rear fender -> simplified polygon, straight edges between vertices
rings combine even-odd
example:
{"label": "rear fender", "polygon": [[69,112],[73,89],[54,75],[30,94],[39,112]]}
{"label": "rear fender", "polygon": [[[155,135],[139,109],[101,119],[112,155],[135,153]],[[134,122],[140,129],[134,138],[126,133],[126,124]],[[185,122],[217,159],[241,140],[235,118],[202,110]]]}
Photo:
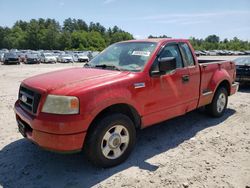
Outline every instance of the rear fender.
{"label": "rear fender", "polygon": [[224,69],[218,69],[220,70],[216,70],[213,76],[209,85],[209,87],[213,93],[213,96],[222,82],[227,81],[229,85],[229,88],[227,88],[230,92],[231,84],[231,79],[229,73]]}
{"label": "rear fender", "polygon": [[228,83],[229,88],[227,88],[229,92],[230,91],[231,85],[231,81],[230,76],[226,70],[224,69],[219,69],[215,71],[215,72],[211,78],[207,88],[208,90],[206,94],[202,92],[201,91],[201,96],[199,102],[198,107],[200,107],[211,103],[213,99],[215,93],[218,88],[221,84],[225,82]]}

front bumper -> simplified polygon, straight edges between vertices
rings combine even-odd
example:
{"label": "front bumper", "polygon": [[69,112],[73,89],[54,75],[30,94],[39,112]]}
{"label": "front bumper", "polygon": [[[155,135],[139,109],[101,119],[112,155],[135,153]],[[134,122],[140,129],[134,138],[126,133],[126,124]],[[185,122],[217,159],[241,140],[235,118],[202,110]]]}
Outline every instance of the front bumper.
{"label": "front bumper", "polygon": [[57,61],[56,59],[45,59],[45,61],[43,62],[48,63],[53,63]]}
{"label": "front bumper", "polygon": [[17,60],[18,61],[13,60],[7,60],[9,61],[5,61],[4,64],[18,64],[21,63]]}
{"label": "front bumper", "polygon": [[16,101],[14,110],[16,114],[16,118],[18,125],[19,130],[22,134],[26,138],[43,148],[46,149],[58,152],[72,152],[79,151],[82,149],[84,141],[86,134],[86,132],[79,131],[79,127],[82,126],[82,122],[78,119],[73,119],[69,120],[69,117],[55,116],[49,119],[42,117],[34,116],[23,110]]}

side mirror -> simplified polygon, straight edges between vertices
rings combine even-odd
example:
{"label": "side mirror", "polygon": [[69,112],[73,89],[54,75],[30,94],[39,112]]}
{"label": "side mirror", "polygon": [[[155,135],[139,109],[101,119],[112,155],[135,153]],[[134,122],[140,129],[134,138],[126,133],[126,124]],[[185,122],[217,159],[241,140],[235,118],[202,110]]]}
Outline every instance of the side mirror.
{"label": "side mirror", "polygon": [[162,72],[172,71],[172,70],[176,69],[176,58],[174,57],[161,57],[163,58],[158,58],[159,66],[159,71]]}

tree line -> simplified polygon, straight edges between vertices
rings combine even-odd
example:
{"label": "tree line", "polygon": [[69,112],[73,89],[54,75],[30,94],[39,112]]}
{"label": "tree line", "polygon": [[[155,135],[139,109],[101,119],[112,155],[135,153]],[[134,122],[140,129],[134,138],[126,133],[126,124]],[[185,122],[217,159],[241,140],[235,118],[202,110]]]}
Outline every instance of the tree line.
{"label": "tree line", "polygon": [[[112,28],[106,28],[99,23],[90,22],[88,25],[83,19],[73,19],[71,18],[65,19],[62,25],[54,19],[46,19],[40,18],[38,19],[33,19],[27,22],[27,21],[18,20],[11,28],[7,27],[0,27],[0,49],[4,48],[13,49],[27,49],[36,50],[41,49],[50,50],[54,49],[63,50],[96,50],[100,51],[109,45],[116,42],[133,39],[133,35],[123,30],[116,26]],[[209,35],[204,39],[200,39],[193,37],[189,39],[195,50],[213,50],[217,49],[222,50],[250,50],[250,42],[241,40],[237,38],[220,40],[219,36],[213,35]],[[172,38],[167,35],[155,36],[149,35],[148,38]]]}
{"label": "tree line", "polygon": [[227,39],[220,40],[219,36],[214,35],[210,35],[204,39],[199,39],[193,38],[195,37],[190,38],[190,41],[193,46],[196,50],[216,50],[214,49],[221,50],[234,50],[238,51],[245,50],[250,50],[250,42],[241,40],[236,37],[230,40],[226,38]]}
{"label": "tree line", "polygon": [[[233,37],[235,38],[229,40],[229,39],[220,40],[219,36],[215,35],[209,35],[204,39],[200,39],[193,37],[189,38],[190,43],[191,43],[195,50],[234,50],[238,51],[243,50],[250,50],[250,42],[241,40],[236,37]],[[154,36],[151,35],[147,38],[172,38],[166,35]]]}
{"label": "tree line", "polygon": [[33,19],[29,21],[24,21],[20,20],[16,22],[11,28],[7,27],[0,27],[0,49],[4,48],[11,49],[29,49],[34,50],[43,49],[50,50],[54,49],[63,50],[103,50],[107,46],[113,43],[118,42],[124,40],[128,40],[133,39],[133,35],[120,29],[119,27],[115,26],[112,28],[106,28],[99,23],[90,22],[88,25],[84,20],[80,19],[75,19],[69,18],[64,20],[63,25],[60,25],[59,22],[54,19],[46,19],[40,18],[38,19]]}

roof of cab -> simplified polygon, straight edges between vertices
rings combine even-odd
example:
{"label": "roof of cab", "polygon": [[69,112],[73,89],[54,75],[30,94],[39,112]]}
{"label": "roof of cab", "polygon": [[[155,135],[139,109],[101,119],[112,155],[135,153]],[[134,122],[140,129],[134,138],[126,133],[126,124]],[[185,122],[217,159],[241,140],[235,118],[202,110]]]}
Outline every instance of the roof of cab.
{"label": "roof of cab", "polygon": [[181,39],[165,38],[151,38],[149,39],[137,39],[133,40],[121,41],[122,42],[154,42],[158,43],[169,42],[186,42],[189,40],[185,39]]}

